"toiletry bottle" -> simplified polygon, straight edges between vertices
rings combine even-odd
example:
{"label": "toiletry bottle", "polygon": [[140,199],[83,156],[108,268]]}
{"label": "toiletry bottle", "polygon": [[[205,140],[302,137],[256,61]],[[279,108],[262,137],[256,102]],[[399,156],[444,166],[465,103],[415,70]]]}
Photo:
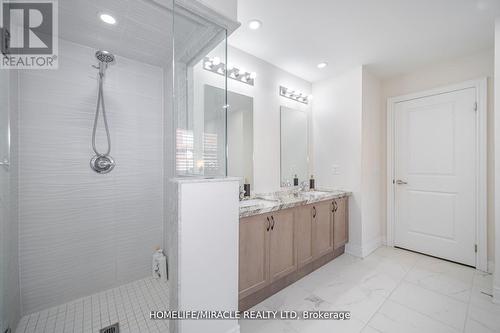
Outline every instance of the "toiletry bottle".
{"label": "toiletry bottle", "polygon": [[247,180],[247,178],[245,178],[244,189],[244,193],[245,191],[244,196],[246,197],[250,197],[251,194],[250,193],[251,189],[250,191],[250,185]]}
{"label": "toiletry bottle", "polygon": [[315,188],[315,180],[313,175],[312,174],[309,182],[309,186],[310,190],[314,190]]}
{"label": "toiletry bottle", "polygon": [[296,173],[293,179],[293,184],[294,186],[298,186],[299,184],[299,182],[297,174]]}
{"label": "toiletry bottle", "polygon": [[155,250],[155,251],[152,258],[152,272],[153,278],[158,279],[162,278],[161,277],[161,272],[160,263],[163,255],[162,251],[158,246]]}

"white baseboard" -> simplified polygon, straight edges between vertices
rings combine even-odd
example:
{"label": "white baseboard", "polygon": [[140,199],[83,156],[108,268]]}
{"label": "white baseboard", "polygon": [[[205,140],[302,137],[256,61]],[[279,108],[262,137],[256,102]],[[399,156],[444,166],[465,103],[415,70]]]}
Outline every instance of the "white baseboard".
{"label": "white baseboard", "polygon": [[363,258],[362,254],[362,250],[361,246],[348,243],[345,247],[345,253],[349,254],[356,257]]}
{"label": "white baseboard", "polygon": [[382,242],[382,238],[381,237],[377,237],[362,245],[356,245],[349,243],[347,244],[345,248],[345,252],[356,257],[363,258],[367,257],[369,255],[383,244]]}
{"label": "white baseboard", "polygon": [[500,287],[496,286],[493,286],[493,300],[492,298],[493,303],[498,304],[500,304]]}
{"label": "white baseboard", "polygon": [[493,274],[494,272],[494,266],[495,268],[494,262],[493,260],[489,260],[487,266],[487,272]]}
{"label": "white baseboard", "polygon": [[368,256],[383,244],[382,239],[381,237],[377,237],[363,244],[362,249],[362,254],[363,258]]}

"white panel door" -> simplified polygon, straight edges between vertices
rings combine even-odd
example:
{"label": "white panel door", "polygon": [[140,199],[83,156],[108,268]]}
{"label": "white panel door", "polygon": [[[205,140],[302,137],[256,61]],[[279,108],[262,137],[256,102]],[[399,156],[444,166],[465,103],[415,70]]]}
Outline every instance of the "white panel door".
{"label": "white panel door", "polygon": [[397,103],[395,111],[395,246],[401,247],[469,265],[476,266],[474,246],[476,237],[475,202],[476,118],[475,104],[476,100],[476,92],[475,88],[461,90]]}

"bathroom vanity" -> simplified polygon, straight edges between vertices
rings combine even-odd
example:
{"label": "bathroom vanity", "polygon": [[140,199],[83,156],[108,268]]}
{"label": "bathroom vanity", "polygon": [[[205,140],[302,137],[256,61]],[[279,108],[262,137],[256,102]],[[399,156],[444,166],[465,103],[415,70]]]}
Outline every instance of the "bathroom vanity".
{"label": "bathroom vanity", "polygon": [[349,192],[339,191],[298,191],[276,195],[263,196],[240,202],[239,248],[239,310],[246,310],[325,264],[344,253],[345,245],[348,241],[348,200]]}

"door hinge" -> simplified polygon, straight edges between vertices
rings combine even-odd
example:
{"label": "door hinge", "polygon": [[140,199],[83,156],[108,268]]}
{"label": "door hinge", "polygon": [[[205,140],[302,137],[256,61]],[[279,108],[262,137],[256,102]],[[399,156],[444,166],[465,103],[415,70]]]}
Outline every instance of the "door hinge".
{"label": "door hinge", "polygon": [[478,251],[478,247],[476,243],[474,246],[475,253],[479,252]]}
{"label": "door hinge", "polygon": [[476,101],[474,104],[474,111],[477,111],[478,109],[478,104]]}

